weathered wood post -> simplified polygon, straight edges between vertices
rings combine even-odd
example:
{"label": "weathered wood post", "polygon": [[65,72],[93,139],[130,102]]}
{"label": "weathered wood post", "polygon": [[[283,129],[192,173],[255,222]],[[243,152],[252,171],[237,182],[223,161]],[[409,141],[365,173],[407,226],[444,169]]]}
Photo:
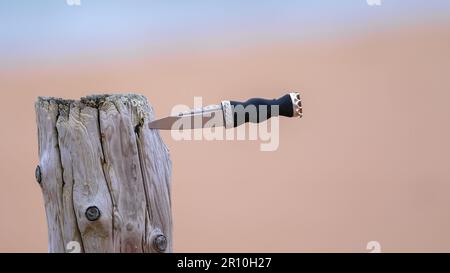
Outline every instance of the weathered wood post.
{"label": "weathered wood post", "polygon": [[157,130],[150,130],[146,124],[154,118],[152,110],[144,96],[132,94],[125,95],[99,95],[86,97],[78,101],[44,97],[39,97],[35,105],[37,119],[39,150],[39,164],[36,170],[36,178],[42,188],[48,225],[49,252],[68,252],[72,246],[79,246],[80,252],[172,252],[172,225],[170,197],[171,164],[168,151]]}

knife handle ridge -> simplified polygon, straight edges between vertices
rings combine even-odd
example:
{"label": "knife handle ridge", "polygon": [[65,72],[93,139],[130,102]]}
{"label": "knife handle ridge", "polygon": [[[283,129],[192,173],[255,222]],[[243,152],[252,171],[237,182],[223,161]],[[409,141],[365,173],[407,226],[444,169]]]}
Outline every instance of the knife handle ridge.
{"label": "knife handle ridge", "polygon": [[[260,123],[274,116],[297,117],[302,117],[302,105],[299,93],[290,93],[277,99],[272,99],[272,100],[260,98],[253,98],[244,102],[230,101],[230,104],[232,108],[234,128],[248,122],[255,123]],[[275,107],[278,107],[278,111],[276,111]],[[262,109],[268,109],[266,111]]]}

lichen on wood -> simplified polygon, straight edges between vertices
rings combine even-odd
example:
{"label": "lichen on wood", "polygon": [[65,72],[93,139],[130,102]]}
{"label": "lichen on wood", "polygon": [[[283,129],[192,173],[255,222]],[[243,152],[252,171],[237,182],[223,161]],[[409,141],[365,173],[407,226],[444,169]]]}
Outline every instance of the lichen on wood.
{"label": "lichen on wood", "polygon": [[37,118],[41,183],[49,231],[49,252],[66,252],[68,244],[75,242],[79,244],[81,252],[172,252],[172,227],[170,191],[171,167],[168,150],[157,130],[151,130],[145,125],[154,118],[153,112],[145,97],[134,94],[124,95],[96,95],[74,100],[69,100],[47,97],[39,97],[35,105]]}

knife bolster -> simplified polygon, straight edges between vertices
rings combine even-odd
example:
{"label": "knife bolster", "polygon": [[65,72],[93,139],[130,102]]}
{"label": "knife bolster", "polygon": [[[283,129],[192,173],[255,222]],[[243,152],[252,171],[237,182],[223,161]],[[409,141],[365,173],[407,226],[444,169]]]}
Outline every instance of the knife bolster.
{"label": "knife bolster", "polygon": [[221,102],[223,112],[224,124],[226,129],[235,127],[234,126],[233,110],[230,101],[226,100]]}

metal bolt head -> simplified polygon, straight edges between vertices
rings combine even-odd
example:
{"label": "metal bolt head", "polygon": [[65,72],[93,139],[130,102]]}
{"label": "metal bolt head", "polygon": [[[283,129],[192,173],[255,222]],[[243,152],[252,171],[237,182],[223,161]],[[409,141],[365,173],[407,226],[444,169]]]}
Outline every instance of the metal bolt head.
{"label": "metal bolt head", "polygon": [[155,248],[158,252],[164,252],[166,250],[167,246],[167,240],[166,236],[165,236],[161,234],[161,235],[156,236],[153,243]]}
{"label": "metal bolt head", "polygon": [[86,218],[90,221],[94,221],[100,218],[101,214],[100,210],[95,206],[91,206],[87,208],[85,214]]}
{"label": "metal bolt head", "polygon": [[35,175],[36,181],[40,184],[42,180],[42,176],[40,167],[38,164],[35,170]]}

